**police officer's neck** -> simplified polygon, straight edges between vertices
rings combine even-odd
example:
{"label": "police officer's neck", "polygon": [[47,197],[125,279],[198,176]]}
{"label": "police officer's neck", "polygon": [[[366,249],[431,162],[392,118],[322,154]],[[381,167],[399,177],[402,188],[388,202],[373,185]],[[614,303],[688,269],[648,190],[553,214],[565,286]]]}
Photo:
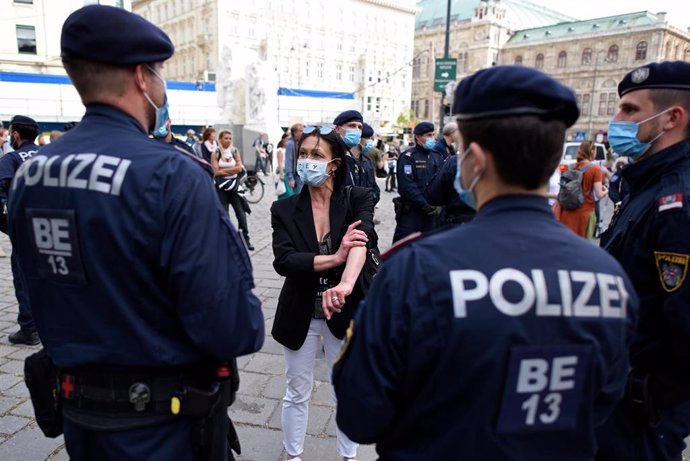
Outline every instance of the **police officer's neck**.
{"label": "police officer's neck", "polygon": [[690,139],[683,131],[674,129],[675,130],[666,131],[660,138],[653,142],[648,151],[643,155],[633,160],[633,164],[653,156],[667,148]]}
{"label": "police officer's neck", "polygon": [[537,196],[546,197],[548,190],[546,185],[533,190],[529,190],[521,186],[512,185],[499,181],[493,181],[488,178],[489,180],[485,182],[483,178],[478,183],[475,190],[476,196],[477,208],[480,209],[486,204],[494,199],[504,196],[513,195]]}
{"label": "police officer's neck", "polygon": [[350,152],[354,158],[358,159],[361,157],[362,151],[362,146],[358,144],[351,148]]}

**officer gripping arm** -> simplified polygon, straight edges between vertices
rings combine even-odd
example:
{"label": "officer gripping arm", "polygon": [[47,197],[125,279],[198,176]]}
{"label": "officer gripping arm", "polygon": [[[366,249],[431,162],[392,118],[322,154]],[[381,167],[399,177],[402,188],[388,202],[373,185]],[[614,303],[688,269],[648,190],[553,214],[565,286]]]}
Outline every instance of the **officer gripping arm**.
{"label": "officer gripping arm", "polygon": [[452,186],[457,170],[457,159],[454,154],[446,159],[441,169],[431,180],[425,191],[425,197],[428,203],[435,206],[443,206],[448,204],[453,199],[457,197],[457,193]]}

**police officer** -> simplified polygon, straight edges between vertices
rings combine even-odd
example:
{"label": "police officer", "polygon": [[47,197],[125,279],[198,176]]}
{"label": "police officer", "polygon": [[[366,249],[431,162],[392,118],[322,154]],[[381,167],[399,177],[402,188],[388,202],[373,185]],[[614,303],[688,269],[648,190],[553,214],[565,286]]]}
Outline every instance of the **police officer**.
{"label": "police officer", "polygon": [[363,155],[373,148],[373,143],[372,138],[374,134],[373,127],[363,122],[360,142],[356,145],[349,149],[349,152],[346,158],[348,165],[348,172],[347,185],[356,186],[367,188],[371,191],[374,205],[380,200],[380,189],[376,181],[375,171],[375,167],[367,155]]}
{"label": "police officer", "polygon": [[65,443],[71,459],[227,459],[228,430],[227,407],[231,400],[232,358],[259,350],[265,335],[259,300],[252,294],[253,283],[249,258],[238,235],[218,203],[212,179],[197,160],[147,136],[165,125],[166,96],[162,65],[175,51],[167,35],[145,19],[119,8],[91,4],[74,12],[64,22],[61,38],[62,63],[87,109],[84,118],[77,126],[22,165],[15,176],[9,202],[10,235],[26,281],[36,324],[47,354],[58,369],[59,394],[63,410]]}
{"label": "police officer", "polygon": [[[39,147],[34,142],[38,134],[39,126],[35,120],[29,117],[21,115],[16,115],[11,119],[9,127],[9,139],[11,146],[14,150],[0,158],[0,201],[3,210],[2,229],[6,233],[6,223],[7,217],[4,210],[8,199],[8,193],[12,179],[19,166],[35,154]],[[18,320],[19,330],[9,335],[8,340],[14,344],[37,345],[40,341],[32,316],[29,301],[25,291],[23,280],[17,262],[16,251],[13,251],[10,259],[16,298],[18,302]]]}
{"label": "police officer", "polygon": [[397,174],[398,186],[400,197],[393,200],[396,205],[396,226],[393,238],[393,243],[417,231],[429,231],[438,226],[438,218],[441,208],[428,203],[424,195],[426,189],[431,179],[440,169],[443,161],[440,155],[435,151],[434,124],[430,122],[421,122],[413,129],[415,145],[399,157],[397,165]]}
{"label": "police officer", "polygon": [[578,238],[556,221],[545,197],[548,179],[559,161],[566,130],[579,116],[574,92],[535,69],[518,66],[496,66],[476,73],[459,82],[454,107],[463,141],[456,190],[467,201],[470,194],[476,201],[479,214],[472,222],[430,235],[420,240],[403,242],[389,254],[347,336],[351,338],[333,373],[337,399],[337,424],[352,440],[375,444],[382,460],[591,460],[595,453],[594,429],[609,413],[624,386],[628,368],[626,352],[638,305],[633,288],[619,264],[603,251]]}
{"label": "police officer", "polygon": [[680,460],[685,439],[690,433],[690,348],[687,343],[690,332],[690,284],[686,279],[690,258],[690,83],[690,63],[677,61],[649,64],[633,70],[619,83],[620,109],[609,126],[609,142],[614,151],[633,161],[619,173],[629,190],[601,241],[601,246],[613,255],[625,268],[638,291],[641,302],[640,323],[630,351],[631,370],[625,396],[598,437],[601,448],[598,460]]}
{"label": "police officer", "polygon": [[428,203],[435,206],[443,206],[440,216],[440,224],[444,226],[460,224],[470,221],[476,214],[475,208],[462,201],[454,189],[453,185],[456,177],[459,173],[457,167],[458,162],[456,154],[447,157],[440,170],[432,179],[425,191],[425,197]]}

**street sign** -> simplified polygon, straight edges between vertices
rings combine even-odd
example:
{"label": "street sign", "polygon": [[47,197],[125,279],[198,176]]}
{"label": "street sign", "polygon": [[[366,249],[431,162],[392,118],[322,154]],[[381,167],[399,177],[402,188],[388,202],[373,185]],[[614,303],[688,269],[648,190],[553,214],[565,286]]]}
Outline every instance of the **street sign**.
{"label": "street sign", "polygon": [[456,78],[457,60],[454,58],[437,58],[435,61],[434,91],[439,92],[445,92],[447,83],[454,82]]}

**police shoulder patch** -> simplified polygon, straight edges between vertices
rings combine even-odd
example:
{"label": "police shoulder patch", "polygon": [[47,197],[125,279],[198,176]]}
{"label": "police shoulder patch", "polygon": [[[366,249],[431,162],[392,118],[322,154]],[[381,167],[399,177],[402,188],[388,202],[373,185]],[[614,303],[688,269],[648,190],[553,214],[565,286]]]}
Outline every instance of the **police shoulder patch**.
{"label": "police shoulder patch", "polygon": [[385,261],[387,259],[395,253],[400,249],[404,247],[417,240],[421,239],[425,235],[421,232],[416,232],[399,240],[392,245],[388,250],[381,254],[381,259]]}
{"label": "police shoulder patch", "polygon": [[662,287],[666,292],[673,292],[681,287],[686,277],[690,255],[684,254],[665,252],[659,252],[655,251],[654,253],[657,267],[659,274]]}
{"label": "police shoulder patch", "polygon": [[660,197],[658,201],[658,212],[663,212],[668,210],[677,209],[683,208],[684,204],[683,199],[683,193],[676,193],[674,194],[670,194]]}

